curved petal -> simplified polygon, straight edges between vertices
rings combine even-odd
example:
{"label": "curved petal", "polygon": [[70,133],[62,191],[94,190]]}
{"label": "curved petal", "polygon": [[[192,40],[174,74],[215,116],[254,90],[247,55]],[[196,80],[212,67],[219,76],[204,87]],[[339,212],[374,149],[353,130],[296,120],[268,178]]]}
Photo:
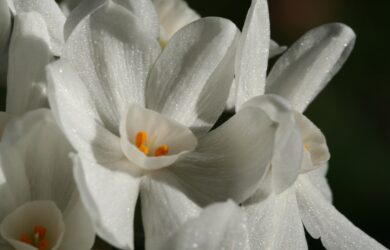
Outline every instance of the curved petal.
{"label": "curved petal", "polygon": [[23,13],[16,16],[12,35],[9,54],[8,77],[8,83],[6,105],[6,112],[13,115],[21,115],[26,112],[47,105],[46,92],[45,66],[48,64],[52,57],[49,47],[49,36],[44,19],[37,13],[32,12],[30,13]]}
{"label": "curved petal", "polygon": [[[282,192],[294,184],[298,175],[300,172],[302,164],[304,147],[301,134],[295,117],[295,113],[289,103],[284,99],[275,95],[263,95],[252,99],[244,104],[243,107],[253,107],[261,109],[264,112],[278,125],[275,136],[274,150],[271,164],[272,168],[271,180],[272,182],[272,191],[278,193]],[[270,184],[263,182],[262,186]]]}
{"label": "curved petal", "polygon": [[31,0],[27,1],[23,0],[13,0],[14,5],[15,9],[17,15],[24,12],[36,12],[40,14],[43,18],[47,26],[47,29],[50,36],[50,47],[53,53],[60,56],[64,42],[63,31],[65,21],[65,17],[56,2],[52,0]]}
{"label": "curved petal", "polygon": [[310,180],[303,175],[298,180],[296,185],[297,195],[297,199],[299,206],[301,216],[306,229],[313,238],[320,239],[326,249],[349,249],[353,250],[378,249],[387,249],[372,238],[367,235],[354,225],[331,204],[330,204],[320,192],[311,182]]}
{"label": "curved petal", "polygon": [[353,48],[355,39],[355,35],[353,31],[345,25],[338,23],[333,23],[318,27],[308,32],[291,46],[275,64],[267,79],[266,93],[272,93],[283,96],[290,101],[295,109],[299,112],[303,112],[308,105],[318,94],[338,71],[346,60]]}
{"label": "curved petal", "polygon": [[5,49],[8,45],[11,29],[11,14],[8,5],[7,0],[0,0],[0,54],[1,56]]}
{"label": "curved petal", "polygon": [[99,236],[114,246],[121,249],[133,249],[133,226],[134,212],[139,190],[139,178],[123,171],[108,168],[90,161],[74,157],[75,179],[84,205],[90,216],[95,229]]}
{"label": "curved petal", "polygon": [[254,193],[263,177],[269,168],[273,152],[276,126],[264,112],[256,108],[249,107],[243,109],[232,118],[218,128],[212,131],[199,140],[198,146],[195,152],[189,155],[169,168],[180,179],[185,190],[189,197],[203,205],[215,201],[223,201],[230,198],[234,200],[238,203],[242,202],[248,198]]}
{"label": "curved petal", "polygon": [[220,18],[203,18],[188,25],[175,34],[171,39],[154,66],[148,81],[146,92],[146,103],[148,108],[167,115],[186,126],[192,128],[195,133],[207,132],[214,124],[223,110],[233,78],[233,68],[232,61],[238,36],[238,30],[232,22]]}
{"label": "curved petal", "polygon": [[300,216],[297,202],[295,194],[295,188],[292,187],[277,195],[272,195],[265,200],[261,201],[256,200],[256,197],[253,197],[243,204],[245,210],[248,218],[248,224],[249,238],[251,249],[270,249],[274,250],[295,249],[308,249],[303,226]]}
{"label": "curved petal", "polygon": [[302,166],[301,173],[304,173],[315,169],[327,163],[330,159],[330,155],[325,136],[322,133],[310,120],[301,113],[295,112],[295,118],[301,134],[302,139],[304,146],[304,157]]}
{"label": "curved petal", "polygon": [[333,199],[333,197],[331,189],[327,180],[326,176],[328,169],[328,163],[323,164],[323,165],[312,171],[306,172],[305,176],[310,179],[310,181],[322,194],[326,200],[330,203],[332,203]]}
{"label": "curved petal", "polygon": [[62,0],[59,4],[65,16],[69,17],[69,15],[73,9],[74,9],[84,0]]}
{"label": "curved petal", "polygon": [[[240,250],[249,250],[246,225],[247,221],[244,213],[237,205],[230,201],[226,201],[228,202],[215,204],[208,207],[203,210],[199,217],[188,221],[177,230],[173,236],[164,244],[162,248],[157,248],[164,250],[180,250],[199,249],[217,250],[221,249]],[[257,247],[252,249],[259,249]]]}
{"label": "curved petal", "polygon": [[252,4],[248,12],[245,22],[239,46],[238,47],[235,65],[235,79],[237,86],[236,110],[238,110],[243,103],[255,96],[262,95],[264,92],[269,53],[270,39],[270,29],[268,7],[266,0],[252,0]]}
{"label": "curved petal", "polygon": [[118,129],[120,116],[125,110],[129,104],[135,102],[142,106],[146,103],[144,102],[145,90],[145,82],[150,69],[160,51],[160,47],[157,40],[143,31],[143,26],[133,14],[123,7],[108,0],[104,6],[100,8],[82,21],[72,33],[67,42],[63,57],[69,60],[79,75],[93,100],[95,106],[103,120],[113,125],[116,128],[110,128],[114,133],[118,134]]}
{"label": "curved petal", "polygon": [[137,18],[143,28],[144,31],[149,33],[150,36],[157,38],[159,34],[159,27],[158,18],[155,10],[151,2],[147,0],[87,0],[83,0],[69,15],[66,21],[64,29],[64,33],[66,40],[70,35],[71,33],[78,24],[86,17],[95,11],[99,8],[105,3],[112,2],[120,5],[131,11],[133,15]]}
{"label": "curved petal", "polygon": [[77,74],[66,60],[62,59],[50,64],[47,68],[47,72],[49,84],[48,90],[49,102],[58,123],[75,149],[82,154],[101,163],[112,162],[120,159],[123,155],[120,146],[119,134],[112,133],[109,129],[114,130],[119,130],[119,124],[115,125],[103,120],[100,115],[104,111],[99,110],[99,106],[95,106],[94,99]]}
{"label": "curved petal", "polygon": [[65,232],[63,240],[61,246],[61,250],[72,250],[76,249],[85,250],[91,250],[94,243],[95,237],[95,232],[89,216],[82,203],[79,196],[75,195],[72,201],[64,212],[63,214],[63,218],[65,226]]}
{"label": "curved petal", "polygon": [[49,110],[36,110],[29,113],[9,126],[4,134],[2,142],[14,147],[18,152],[26,173],[32,200],[51,200],[55,202],[59,209],[64,210],[75,191],[75,185],[73,180],[72,165],[69,155],[72,149],[65,137],[58,127]]}
{"label": "curved petal", "polygon": [[[70,35],[77,25],[85,18],[101,7],[103,6],[103,4],[108,0],[82,0],[76,7],[75,9],[70,12],[66,20],[64,27],[64,35],[66,41]],[[70,1],[66,1],[62,4],[64,8],[68,8],[68,2]]]}
{"label": "curved petal", "polygon": [[278,45],[275,41],[271,40],[270,42],[269,49],[269,58],[272,58],[284,52],[287,48],[286,46],[282,46]]}
{"label": "curved petal", "polygon": [[157,249],[176,231],[180,229],[180,226],[188,220],[199,215],[201,209],[182,192],[181,193],[182,188],[176,177],[167,171],[157,171],[159,172],[154,172],[147,178],[143,178],[141,184],[142,217],[145,233],[145,243],[146,249]]}
{"label": "curved petal", "polygon": [[192,22],[200,18],[200,16],[192,9],[188,5],[184,0],[152,0],[153,3],[160,21],[161,28],[160,33],[160,39],[167,41],[179,30],[183,27]]}

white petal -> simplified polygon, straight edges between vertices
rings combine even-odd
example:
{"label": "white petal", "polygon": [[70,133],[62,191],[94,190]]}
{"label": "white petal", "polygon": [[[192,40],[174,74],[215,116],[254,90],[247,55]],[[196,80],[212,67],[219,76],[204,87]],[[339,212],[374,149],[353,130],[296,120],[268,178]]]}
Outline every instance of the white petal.
{"label": "white petal", "polygon": [[326,176],[328,169],[328,163],[326,163],[312,171],[307,172],[305,175],[306,176],[310,179],[311,183],[320,191],[326,200],[330,203],[332,203],[333,198],[331,189],[327,180]]}
{"label": "white petal", "polygon": [[99,106],[95,106],[94,98],[82,82],[77,74],[65,60],[58,60],[47,67],[49,86],[48,92],[50,104],[57,121],[75,149],[79,152],[92,158],[101,163],[116,161],[123,157],[120,146],[119,135],[119,124],[113,124],[106,120],[102,120],[101,115],[104,111],[99,110]]}
{"label": "white petal", "polygon": [[11,40],[9,55],[8,76],[8,81],[6,110],[9,114],[16,115],[21,115],[26,112],[47,105],[46,94],[46,82],[44,69],[52,57],[49,46],[49,36],[44,19],[37,13],[23,13],[16,16]]}
{"label": "white petal", "polygon": [[72,163],[69,158],[69,154],[72,150],[70,145],[52,117],[50,110],[37,110],[28,113],[20,119],[16,121],[8,127],[3,137],[3,142],[14,147],[17,151],[22,162],[28,180],[32,200],[54,200],[60,210],[64,210],[75,190],[72,171]]}
{"label": "white petal", "polygon": [[144,105],[145,89],[145,82],[150,69],[160,51],[160,46],[155,38],[146,33],[143,29],[142,23],[138,21],[137,17],[123,7],[109,0],[105,5],[83,20],[72,33],[67,42],[63,57],[69,60],[74,68],[77,72],[84,83],[98,110],[102,120],[107,121],[119,128],[119,117],[129,104],[135,102],[142,106]]}
{"label": "white petal", "polygon": [[175,34],[169,42],[154,66],[149,79],[146,91],[146,100],[147,107],[169,116],[186,126],[192,128],[196,133],[208,131],[216,121],[223,110],[233,78],[233,67],[232,62],[238,35],[238,30],[233,23],[221,18],[203,18],[188,25]]}
{"label": "white petal", "polygon": [[[231,201],[228,202],[211,205],[203,210],[199,217],[186,222],[171,238],[163,247],[158,249],[167,250],[183,250],[198,249],[217,250],[221,249],[242,250],[250,250],[247,237],[246,222],[245,215],[241,209]],[[257,247],[252,249],[258,249]]]}
{"label": "white petal", "polygon": [[82,0],[62,0],[59,4],[61,8],[63,13],[68,17],[69,13],[71,13],[71,11],[79,5]]}
{"label": "white petal", "polygon": [[11,14],[8,5],[7,0],[0,0],[0,56],[6,48],[8,44],[10,34],[11,30]]}
{"label": "white petal", "polygon": [[269,49],[269,58],[272,58],[284,52],[287,48],[286,46],[282,46],[278,45],[275,41],[271,40],[270,42]]}
{"label": "white petal", "polygon": [[201,208],[188,198],[185,195],[181,190],[182,188],[178,179],[167,171],[158,171],[160,172],[155,172],[148,178],[142,179],[141,186],[142,216],[145,233],[146,249],[158,249],[175,231],[179,230],[180,226],[186,221],[199,215]]}
{"label": "white petal", "polygon": [[[25,175],[20,176],[17,172],[15,176],[13,177],[18,179],[11,179],[7,174],[7,169],[5,169],[8,165],[11,170],[15,170],[13,168],[16,163],[14,159],[10,156],[4,146],[0,144],[0,196],[2,201],[0,204],[0,221],[2,221],[4,217],[10,213],[17,205],[15,199],[14,193],[19,193],[17,192],[13,192],[12,188],[17,187],[21,191],[20,186],[27,189],[28,192],[28,186],[23,185],[23,183],[20,184],[17,182],[21,180],[27,183]],[[5,157],[11,160],[5,162],[4,157]],[[0,236],[0,246],[1,248],[2,240]],[[11,186],[13,183],[14,187]],[[11,171],[14,172],[16,171]]]}
{"label": "white petal", "polygon": [[350,28],[342,24],[336,23],[321,26],[312,30],[307,33],[291,46],[276,63],[269,75],[267,81],[266,92],[281,95],[290,101],[295,109],[299,112],[303,112],[308,105],[339,70],[348,57],[353,47],[355,39],[355,34]]}
{"label": "white petal", "polygon": [[47,26],[51,41],[51,47],[53,54],[60,55],[64,41],[63,34],[63,29],[65,21],[65,17],[56,2],[52,0],[31,0],[27,1],[23,0],[13,0],[16,12],[18,14],[25,12],[36,12],[40,14],[43,18]]}
{"label": "white petal", "polygon": [[298,180],[296,185],[297,193],[297,199],[302,219],[307,230],[313,238],[321,238],[321,241],[326,249],[349,249],[353,250],[378,249],[387,249],[372,238],[367,235],[354,225],[331,204],[324,197],[315,187],[308,178],[303,175]]}
{"label": "white petal", "polygon": [[75,178],[83,203],[91,218],[97,233],[100,237],[114,246],[121,249],[133,249],[133,226],[134,212],[139,190],[139,177],[131,175],[127,172],[121,169],[110,169],[93,162],[78,158],[75,158],[74,162],[75,166]]}
{"label": "white petal", "polygon": [[242,104],[254,96],[262,95],[264,93],[269,53],[270,35],[270,29],[268,7],[266,0],[252,0],[252,4],[248,12],[243,29],[243,31],[237,53],[235,65],[235,73],[237,88],[236,108],[239,109]]}
{"label": "white petal", "polygon": [[[159,27],[158,18],[155,10],[151,2],[147,0],[109,0],[114,3],[122,6],[129,10],[138,20],[144,31],[149,33],[149,35],[153,37],[158,38],[159,32]],[[106,0],[84,0],[71,12],[66,21],[64,30],[65,38],[68,38],[71,33],[76,26],[86,17],[95,11],[105,3],[109,1]]]}
{"label": "white petal", "polygon": [[297,122],[304,146],[304,157],[301,172],[304,173],[310,171],[319,167],[328,162],[330,155],[325,136],[322,133],[309,119],[300,113],[295,112],[295,118]]}
{"label": "white petal", "polygon": [[[253,107],[258,108],[265,112],[278,126],[275,136],[274,150],[271,164],[272,166],[272,172],[271,176],[272,180],[272,190],[278,194],[293,185],[301,169],[304,148],[300,131],[295,117],[295,113],[289,103],[284,99],[278,96],[272,95],[265,95],[253,98],[249,102],[244,103],[243,107]],[[263,184],[268,185],[268,182]]]}
{"label": "white petal", "polygon": [[[129,111],[124,115],[120,126],[121,144],[124,155],[135,165],[146,170],[154,170],[169,166],[184,154],[193,151],[197,145],[197,139],[188,128],[158,113],[148,109],[145,109],[135,104],[129,106]],[[136,145],[136,135],[141,131],[146,133],[148,137],[146,143],[150,152],[146,154],[140,151]],[[168,153],[154,158],[154,152],[162,145],[168,145]]]}
{"label": "white petal", "polygon": [[[80,2],[80,3],[74,10],[70,12],[66,20],[64,27],[64,32],[65,40],[67,40],[76,26],[85,18],[89,15],[91,14],[99,8],[102,7],[106,0],[83,0],[78,2]],[[67,9],[69,7],[68,6],[67,2],[73,1],[71,0],[65,2],[62,6]]]}
{"label": "white petal", "polygon": [[199,140],[198,147],[194,153],[189,155],[169,168],[169,171],[173,171],[182,181],[188,195],[190,197],[201,204],[206,204],[213,201],[223,201],[229,198],[234,199],[238,204],[251,196],[259,185],[259,183],[269,168],[273,152],[276,126],[264,112],[257,108],[249,107],[245,108],[228,121]]}
{"label": "white petal", "polygon": [[61,250],[72,250],[76,249],[85,250],[89,250],[92,248],[95,238],[95,232],[89,216],[86,211],[81,201],[78,196],[75,196],[73,201],[67,208],[63,214],[64,221],[66,230],[64,236],[63,241],[61,245]]}
{"label": "white petal", "polygon": [[160,21],[162,34],[160,35],[167,41],[179,30],[186,25],[200,18],[200,16],[192,9],[188,5],[185,1],[181,0],[152,0],[157,12]]}
{"label": "white petal", "polygon": [[251,245],[251,249],[278,250],[291,249],[308,249],[303,226],[300,216],[297,202],[295,194],[295,188],[292,187],[277,195],[272,195],[265,200],[260,201],[253,197],[243,204],[248,218],[248,222],[249,240]]}
{"label": "white petal", "polygon": [[160,29],[159,21],[158,16],[154,7],[150,0],[113,0],[114,2],[123,6],[132,12],[137,18],[141,24],[140,24],[143,30],[148,33],[148,35],[155,37],[153,38],[158,38]]}
{"label": "white petal", "polygon": [[48,249],[57,250],[61,243],[65,230],[65,228],[61,212],[53,201],[31,201],[17,208],[2,221],[1,226],[1,236],[5,239],[14,247],[19,250],[33,250],[37,248],[21,242],[19,239],[21,235],[32,231],[36,225],[40,225],[46,228],[47,230]]}
{"label": "white petal", "polygon": [[0,142],[2,137],[2,136],[6,126],[11,119],[12,117],[11,115],[6,113],[7,112],[0,112]]}

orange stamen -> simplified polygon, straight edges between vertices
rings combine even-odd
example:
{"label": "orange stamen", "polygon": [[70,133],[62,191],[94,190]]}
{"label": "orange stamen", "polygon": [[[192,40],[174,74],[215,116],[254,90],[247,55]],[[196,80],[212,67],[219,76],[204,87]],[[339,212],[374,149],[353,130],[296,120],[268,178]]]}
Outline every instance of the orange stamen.
{"label": "orange stamen", "polygon": [[35,227],[34,225],[34,234],[37,235],[38,235],[38,239],[41,240],[43,240],[45,238],[46,232],[46,228],[44,228],[44,227],[40,225],[36,225]]}
{"label": "orange stamen", "polygon": [[141,131],[136,134],[136,142],[135,144],[138,148],[141,147],[141,146],[146,144],[147,138],[147,133],[145,131]]}
{"label": "orange stamen", "polygon": [[168,145],[164,144],[165,145],[162,145],[155,150],[155,155],[156,157],[161,156],[168,154],[168,149],[169,151]]}
{"label": "orange stamen", "polygon": [[38,250],[47,250],[49,246],[48,240],[45,238],[47,230],[46,228],[40,225],[35,225],[33,229],[33,234],[32,232],[33,237],[32,237],[28,234],[24,233],[21,235],[20,240],[22,242],[38,248]]}
{"label": "orange stamen", "polygon": [[25,233],[23,233],[20,237],[20,241],[27,244],[32,245],[33,243],[32,238],[30,237],[31,236]]}
{"label": "orange stamen", "polygon": [[137,148],[146,155],[149,153],[149,148],[146,146],[142,144],[143,145],[141,145]]}

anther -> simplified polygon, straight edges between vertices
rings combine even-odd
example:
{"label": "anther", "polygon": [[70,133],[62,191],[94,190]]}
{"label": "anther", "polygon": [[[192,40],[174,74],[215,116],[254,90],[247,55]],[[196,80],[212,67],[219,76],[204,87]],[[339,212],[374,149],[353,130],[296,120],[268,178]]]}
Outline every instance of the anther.
{"label": "anther", "polygon": [[169,146],[165,144],[159,147],[155,150],[155,155],[156,157],[161,156],[168,154],[169,148],[167,147]]}

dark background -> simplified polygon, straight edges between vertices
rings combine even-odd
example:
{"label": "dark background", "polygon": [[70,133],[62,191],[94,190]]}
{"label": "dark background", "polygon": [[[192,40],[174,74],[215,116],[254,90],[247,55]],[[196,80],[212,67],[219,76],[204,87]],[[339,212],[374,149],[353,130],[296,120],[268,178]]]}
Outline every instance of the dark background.
{"label": "dark background", "polygon": [[[350,26],[357,34],[356,46],[349,59],[342,69],[312,104],[305,114],[321,129],[326,136],[331,153],[330,167],[328,176],[334,197],[334,205],[357,226],[390,249],[390,111],[390,65],[389,61],[390,55],[388,48],[390,33],[388,17],[390,8],[390,0],[376,1],[354,0],[269,0],[272,38],[282,45],[290,45],[308,30],[319,25],[330,22],[342,22]],[[250,0],[187,0],[190,6],[203,16],[219,16],[233,20],[241,30],[248,9],[250,5]],[[310,249],[324,249],[319,243],[313,240],[310,244]]]}

